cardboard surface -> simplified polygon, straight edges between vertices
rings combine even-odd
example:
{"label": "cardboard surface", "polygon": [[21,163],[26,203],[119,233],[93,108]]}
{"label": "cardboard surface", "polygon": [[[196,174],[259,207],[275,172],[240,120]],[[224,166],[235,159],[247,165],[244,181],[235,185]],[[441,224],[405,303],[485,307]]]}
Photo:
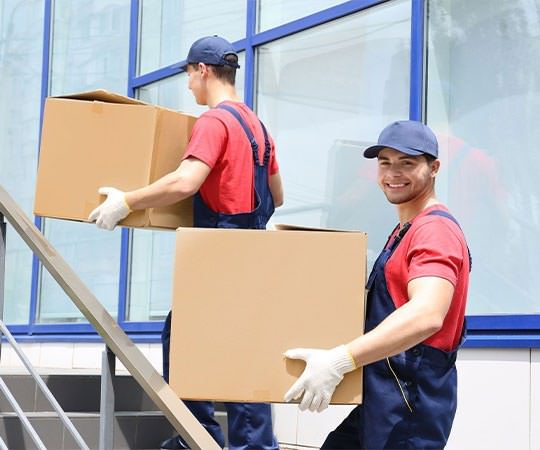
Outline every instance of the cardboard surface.
{"label": "cardboard surface", "polygon": [[[174,277],[170,372],[170,385],[182,399],[254,402],[282,402],[285,393],[303,371],[304,362],[286,359],[282,354],[288,349],[296,347],[330,348],[349,341],[363,333],[364,324],[364,298],[367,234],[359,232],[330,232],[313,230],[275,231],[181,228],[176,231],[176,248]],[[362,373],[360,369],[347,374],[334,393],[332,404],[361,404]]]}
{"label": "cardboard surface", "polygon": [[[91,211],[106,198],[98,194],[98,187],[111,186],[123,190],[131,190],[145,186],[177,168],[187,145],[196,117],[145,103],[120,95],[101,90],[62,97],[50,97],[46,99],[34,208],[35,215],[82,221],[86,221]],[[120,225],[134,227],[175,229],[180,226],[192,226],[192,199],[187,199],[169,207],[132,212]]]}

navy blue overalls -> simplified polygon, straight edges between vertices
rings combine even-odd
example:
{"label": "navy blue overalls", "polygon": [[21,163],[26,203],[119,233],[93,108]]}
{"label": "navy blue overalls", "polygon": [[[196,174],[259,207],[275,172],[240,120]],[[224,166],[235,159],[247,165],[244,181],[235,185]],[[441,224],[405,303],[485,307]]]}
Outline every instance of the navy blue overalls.
{"label": "navy blue overalls", "polygon": [[[424,344],[419,344],[410,349],[394,356],[365,366],[363,376],[363,404],[355,408],[351,413],[327,438],[321,449],[441,449],[445,446],[452,426],[457,404],[457,377],[455,365],[457,351],[446,352]],[[388,242],[375,263],[367,283],[368,295],[367,299],[365,332],[372,330],[396,309],[387,287],[384,271],[386,263],[411,225],[407,222],[389,246]],[[445,211],[435,210],[427,214],[443,216],[457,223],[453,217]],[[462,343],[465,335],[465,323],[463,323]]]}
{"label": "navy blue overalls", "polygon": [[[251,131],[236,109],[229,105],[221,104],[217,107],[226,110],[234,116],[244,130],[252,149],[254,169],[254,189],[255,203],[253,211],[248,213],[232,214],[216,213],[207,206],[198,192],[194,197],[194,226],[209,228],[225,228],[264,229],[274,210],[274,203],[269,187],[268,170],[271,148],[267,132],[261,121],[265,144],[263,163],[259,162],[259,147]],[[269,404],[257,403],[225,403],[228,421],[228,447],[232,450],[279,450],[272,428],[271,409]],[[186,405],[223,449],[225,442],[224,436],[220,427],[214,418],[214,406],[212,402],[198,401],[185,401]],[[169,312],[162,335],[163,351],[163,372],[164,378],[168,383],[169,368],[170,326],[171,314]]]}

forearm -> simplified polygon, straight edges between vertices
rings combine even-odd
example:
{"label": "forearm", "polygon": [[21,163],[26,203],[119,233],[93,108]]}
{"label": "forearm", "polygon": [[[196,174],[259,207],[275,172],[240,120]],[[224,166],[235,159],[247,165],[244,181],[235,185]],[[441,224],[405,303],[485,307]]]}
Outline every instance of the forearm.
{"label": "forearm", "polygon": [[153,183],[137,190],[126,192],[126,202],[132,211],[154,207],[161,207],[170,205],[178,202],[194,194],[196,191],[192,185],[179,174],[176,172],[172,172]]}
{"label": "forearm", "polygon": [[405,304],[389,316],[374,329],[364,335],[357,338],[347,345],[358,367],[374,362],[399,353],[406,350],[423,341],[438,331],[439,327],[430,321],[423,320],[410,304]]}
{"label": "forearm", "polygon": [[134,210],[167,206],[178,202],[195,194],[207,177],[210,172],[211,168],[200,160],[190,157],[183,161],[177,169],[151,184],[147,186],[133,191],[127,192],[125,199],[130,209]]}

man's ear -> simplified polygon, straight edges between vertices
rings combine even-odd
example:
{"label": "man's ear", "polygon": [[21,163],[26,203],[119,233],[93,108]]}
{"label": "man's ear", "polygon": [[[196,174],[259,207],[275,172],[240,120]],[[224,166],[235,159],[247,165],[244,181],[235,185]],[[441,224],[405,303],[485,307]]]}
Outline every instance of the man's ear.
{"label": "man's ear", "polygon": [[435,177],[439,170],[440,166],[440,161],[438,158],[431,163],[431,167],[430,172],[432,177]]}
{"label": "man's ear", "polygon": [[207,76],[209,69],[209,68],[206,64],[202,63],[198,63],[198,70],[201,74],[203,76]]}

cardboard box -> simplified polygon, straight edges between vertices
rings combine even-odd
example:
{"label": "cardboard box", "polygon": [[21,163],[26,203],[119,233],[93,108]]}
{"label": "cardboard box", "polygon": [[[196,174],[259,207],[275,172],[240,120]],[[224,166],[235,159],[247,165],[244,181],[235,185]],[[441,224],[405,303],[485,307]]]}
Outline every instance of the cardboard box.
{"label": "cardboard box", "polygon": [[[131,190],[145,186],[177,168],[187,145],[196,117],[149,104],[102,90],[59,97],[46,98],[34,208],[35,215],[81,221],[86,221],[91,211],[106,198],[98,194],[98,187],[111,186],[123,190]],[[119,224],[124,226],[175,229],[180,226],[192,226],[192,199],[187,199],[173,206],[133,212]]]}
{"label": "cardboard box", "polygon": [[[363,333],[367,235],[362,232],[345,232],[289,228],[278,231],[182,228],[177,230],[173,296],[170,372],[170,385],[182,399],[253,402],[282,402],[286,392],[302,372],[305,365],[303,361],[285,359],[283,353],[288,349],[298,347],[330,348],[349,341]],[[346,374],[331,399],[334,404],[361,404],[362,386],[362,369]]]}

